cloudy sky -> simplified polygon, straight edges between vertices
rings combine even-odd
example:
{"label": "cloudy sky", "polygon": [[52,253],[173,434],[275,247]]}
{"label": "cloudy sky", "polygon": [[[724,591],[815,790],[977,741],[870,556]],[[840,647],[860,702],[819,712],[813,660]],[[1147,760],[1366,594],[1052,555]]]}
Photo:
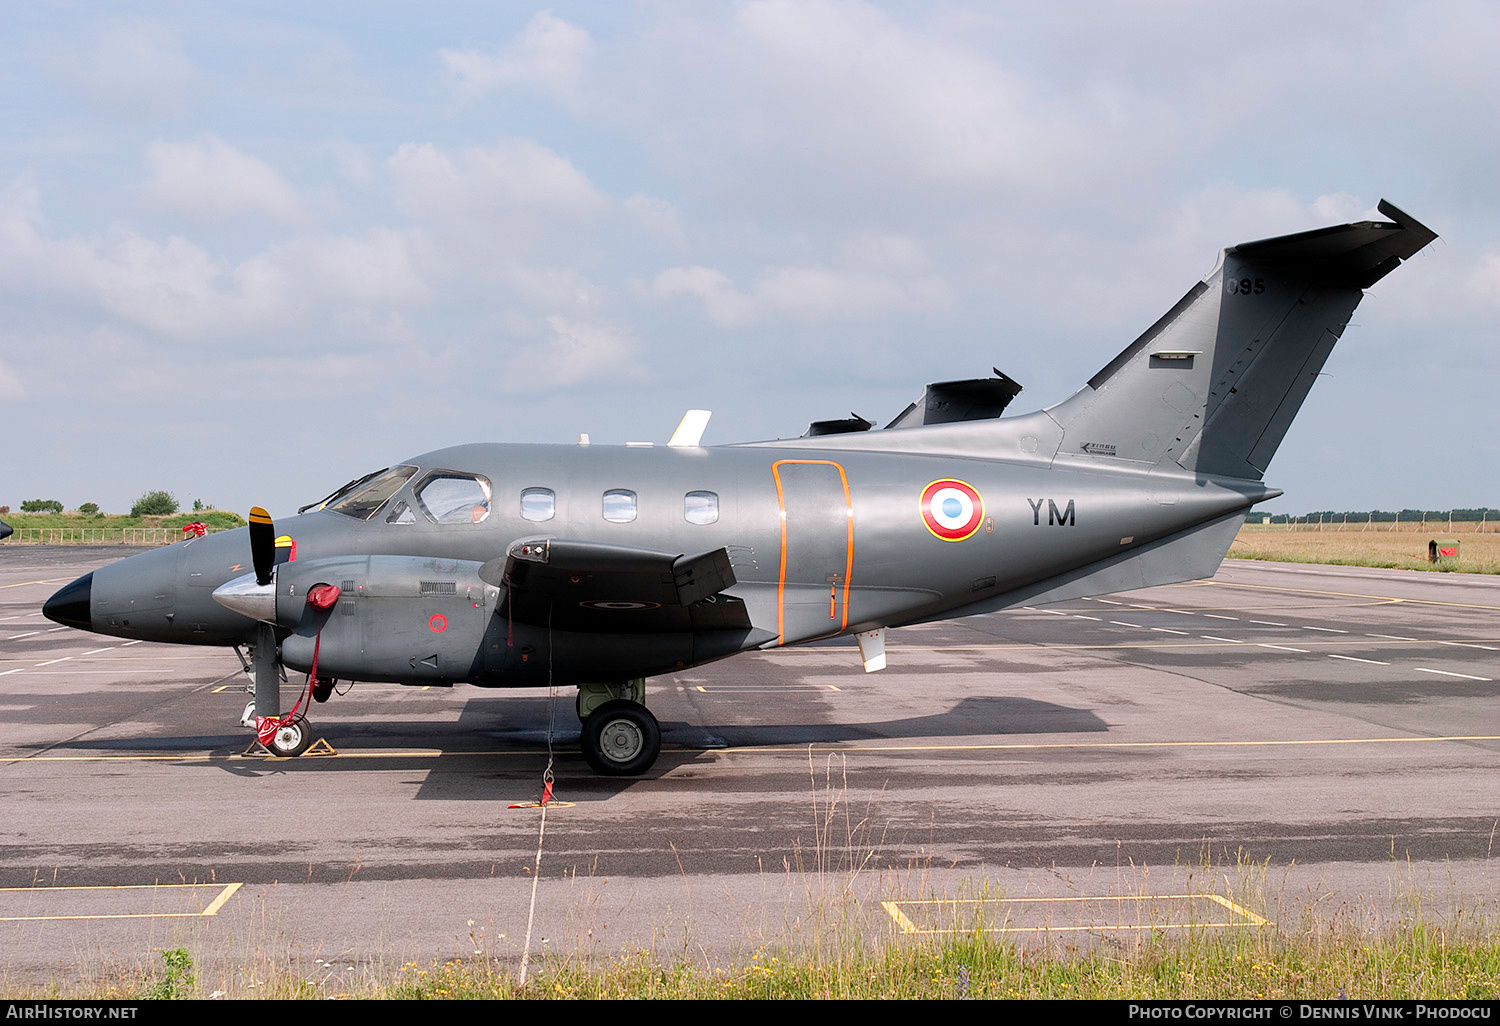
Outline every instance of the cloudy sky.
{"label": "cloudy sky", "polygon": [[1286,509],[1500,505],[1500,182],[1500,6],[1475,3],[1018,5],[828,3],[361,3],[220,5],[35,3],[8,8],[0,56],[0,504],[42,497],[119,509],[154,487],[241,510],[257,502],[282,515],[352,477],[433,448],[468,441],[664,440],[688,406],[715,410],[706,443],[799,435],[810,420],[857,413],[884,423],[932,381],[1004,371],[1025,385],[1016,412],[1061,401],[1211,269],[1222,245],[1370,216],[1386,196],[1443,237],[1367,296],[1269,472]]}

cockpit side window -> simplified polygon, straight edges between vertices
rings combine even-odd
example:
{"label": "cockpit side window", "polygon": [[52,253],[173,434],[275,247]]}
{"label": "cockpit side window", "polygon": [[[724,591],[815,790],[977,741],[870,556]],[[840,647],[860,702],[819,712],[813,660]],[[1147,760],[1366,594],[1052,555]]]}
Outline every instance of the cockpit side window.
{"label": "cockpit side window", "polygon": [[434,471],[416,488],[416,498],[425,513],[438,524],[468,524],[484,522],[490,516],[491,488],[490,482],[482,476],[451,471]]}
{"label": "cockpit side window", "polygon": [[399,488],[417,472],[417,467],[399,466],[390,469],[351,489],[346,493],[331,500],[327,508],[334,512],[357,519],[366,520],[373,516]]}
{"label": "cockpit side window", "polygon": [[398,500],[391,508],[384,519],[387,524],[409,524],[415,522],[415,516],[411,508],[405,500]]}

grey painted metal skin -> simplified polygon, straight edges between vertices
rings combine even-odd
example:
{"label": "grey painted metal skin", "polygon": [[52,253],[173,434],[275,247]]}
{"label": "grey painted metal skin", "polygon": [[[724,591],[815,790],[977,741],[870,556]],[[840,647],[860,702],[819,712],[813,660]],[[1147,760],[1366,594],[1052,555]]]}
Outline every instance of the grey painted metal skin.
{"label": "grey painted metal skin", "polygon": [[[1434,233],[1384,202],[1388,222],[1363,222],[1228,248],[1214,272],[1070,399],[1048,409],[1018,416],[715,447],[633,447],[473,444],[444,449],[403,461],[418,472],[367,521],[326,509],[277,521],[276,533],[296,539],[296,559],[276,567],[273,616],[283,665],[306,673],[317,644],[319,677],[415,684],[582,685],[655,676],[746,650],[1213,575],[1250,506],[1281,493],[1261,483],[1266,467],[1366,287],[1434,239]],[[244,530],[194,538],[105,567],[58,592],[45,610],[56,620],[121,637],[207,645],[255,644],[257,621],[214,600],[214,592],[250,572],[249,544]],[[492,485],[491,513],[481,524],[385,523],[390,510],[437,470],[483,475]],[[639,496],[638,517],[625,524],[602,519],[602,493],[627,488]],[[528,487],[554,490],[556,515],[543,523],[521,518],[520,495]],[[700,490],[718,494],[718,522],[694,525],[684,517],[684,496]],[[313,610],[305,596],[315,584],[338,584],[344,591],[331,611]],[[947,513],[919,501],[936,482]],[[269,664],[264,639],[256,662],[264,679]],[[224,590],[255,592],[253,576]],[[262,680],[261,708],[273,698]]]}

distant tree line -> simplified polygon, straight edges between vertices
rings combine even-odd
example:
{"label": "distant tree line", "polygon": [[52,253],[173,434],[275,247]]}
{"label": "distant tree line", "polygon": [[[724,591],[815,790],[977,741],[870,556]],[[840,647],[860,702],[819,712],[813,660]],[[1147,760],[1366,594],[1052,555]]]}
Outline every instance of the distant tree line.
{"label": "distant tree line", "polygon": [[1455,522],[1500,521],[1500,509],[1484,507],[1446,510],[1403,509],[1399,511],[1368,510],[1360,511],[1314,511],[1304,514],[1272,514],[1269,521],[1274,524],[1286,524],[1290,522],[1331,523],[1391,523],[1396,522],[1447,521],[1450,517]]}
{"label": "distant tree line", "polygon": [[[131,507],[130,515],[134,517],[145,515],[169,515],[179,511],[179,503],[175,496],[163,489],[143,493]],[[30,499],[20,502],[20,511],[28,513],[63,513],[65,508],[61,501],[54,499]],[[99,506],[92,502],[84,502],[78,508],[78,512],[91,516],[100,514]],[[193,507],[194,511],[204,511],[210,508],[200,500],[195,500]],[[0,513],[10,512],[9,506],[0,506]]]}

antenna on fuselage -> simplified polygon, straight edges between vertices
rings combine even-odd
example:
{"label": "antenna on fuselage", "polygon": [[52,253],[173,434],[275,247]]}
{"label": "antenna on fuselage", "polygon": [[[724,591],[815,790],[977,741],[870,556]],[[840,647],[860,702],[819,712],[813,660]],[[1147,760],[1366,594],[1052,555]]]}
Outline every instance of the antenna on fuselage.
{"label": "antenna on fuselage", "polygon": [[695,447],[701,445],[701,438],[712,414],[707,410],[687,410],[667,444],[671,447]]}

